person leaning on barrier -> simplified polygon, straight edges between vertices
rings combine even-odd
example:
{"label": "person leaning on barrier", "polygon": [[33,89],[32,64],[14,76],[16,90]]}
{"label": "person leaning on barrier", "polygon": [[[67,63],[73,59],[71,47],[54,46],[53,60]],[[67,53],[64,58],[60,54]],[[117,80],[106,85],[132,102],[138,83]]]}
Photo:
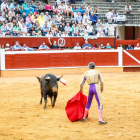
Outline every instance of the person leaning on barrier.
{"label": "person leaning on barrier", "polygon": [[87,42],[89,41],[85,40],[85,44],[83,44],[82,49],[92,49],[92,45]]}
{"label": "person leaning on barrier", "polygon": [[81,45],[80,47],[78,42],[77,42],[75,47],[73,48],[74,50],[81,49]]}
{"label": "person leaning on barrier", "polygon": [[19,42],[17,40],[15,44],[13,47],[13,49],[17,49],[16,50],[18,49],[21,50],[22,48],[19,44]]}
{"label": "person leaning on barrier", "polygon": [[46,44],[45,46],[45,42],[43,42],[38,49],[50,49]]}
{"label": "person leaning on barrier", "polygon": [[112,49],[112,48],[108,42],[105,48],[108,49]]}
{"label": "person leaning on barrier", "polygon": [[134,48],[130,45],[128,45],[127,50],[133,50]]}
{"label": "person leaning on barrier", "polygon": [[34,49],[29,47],[27,47],[27,46],[24,42],[22,49],[23,49],[27,51],[34,51]]}
{"label": "person leaning on barrier", "polygon": [[59,45],[58,46],[56,40],[55,42],[54,40],[52,44],[49,37],[48,40],[51,46],[51,49],[59,49],[63,46]]}
{"label": "person leaning on barrier", "polygon": [[140,46],[138,42],[136,47],[134,47],[134,50],[140,50]]}

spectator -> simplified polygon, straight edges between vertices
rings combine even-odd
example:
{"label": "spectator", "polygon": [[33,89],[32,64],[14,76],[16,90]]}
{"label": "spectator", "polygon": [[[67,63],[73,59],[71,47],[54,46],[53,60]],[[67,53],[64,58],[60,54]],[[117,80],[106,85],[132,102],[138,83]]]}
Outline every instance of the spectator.
{"label": "spectator", "polygon": [[85,11],[84,5],[80,5],[82,6],[78,9],[78,12],[80,12],[82,17],[84,16],[82,15],[86,12]]}
{"label": "spectator", "polygon": [[0,29],[0,37],[4,37],[5,35]]}
{"label": "spectator", "polygon": [[58,7],[57,2],[55,2],[53,6],[53,12],[56,14],[61,11],[58,9]]}
{"label": "spectator", "polygon": [[13,29],[12,24],[7,24],[7,30],[11,31],[9,32],[12,33],[13,31]]}
{"label": "spectator", "polygon": [[39,23],[40,27],[41,26],[45,23],[45,18],[43,13],[42,12],[40,16],[39,14],[39,17],[37,19]]}
{"label": "spectator", "polygon": [[58,8],[61,14],[65,14],[65,7],[63,3],[64,2],[61,2],[61,6],[60,4]]}
{"label": "spectator", "polygon": [[37,13],[38,11],[36,8],[36,4],[35,6],[34,1],[31,1],[31,3],[30,7],[32,11],[32,13],[36,11]]}
{"label": "spectator", "polygon": [[36,23],[35,26],[35,30],[37,34],[39,31],[42,31],[42,29],[39,24],[40,23]]}
{"label": "spectator", "polygon": [[38,49],[50,49],[46,44],[45,46],[45,42],[43,42]]}
{"label": "spectator", "polygon": [[98,15],[99,10],[100,9],[96,7],[98,6],[94,6],[94,10],[92,11],[96,14],[94,15]]}
{"label": "spectator", "polygon": [[42,36],[42,32],[40,31],[39,30],[36,36],[41,37]]}
{"label": "spectator", "polygon": [[89,36],[87,30],[85,30],[83,36],[86,38]]}
{"label": "spectator", "polygon": [[86,17],[89,21],[90,17],[88,13],[89,12],[85,12],[85,15],[83,17],[83,21],[84,21]]}
{"label": "spectator", "polygon": [[69,25],[69,24],[68,22],[66,28],[65,26],[65,31],[67,31],[68,35],[71,36],[72,34],[72,29]]}
{"label": "spectator", "polygon": [[26,21],[26,13],[24,11],[21,16],[22,17],[24,22]]}
{"label": "spectator", "polygon": [[94,35],[93,32],[93,26],[91,26],[91,22],[89,22],[89,26],[88,24],[87,29],[88,35]]}
{"label": "spectator", "polygon": [[75,21],[76,25],[80,20],[82,23],[82,17],[79,11],[76,16]]}
{"label": "spectator", "polygon": [[56,16],[57,20],[60,22],[62,18],[62,17],[59,12]]}
{"label": "spectator", "polygon": [[46,36],[47,32],[51,31],[50,30],[50,29],[47,24],[47,22],[43,28],[42,27],[43,33],[43,35]]}
{"label": "spectator", "polygon": [[44,6],[43,6],[41,1],[39,1],[39,6],[38,10],[39,14],[43,12],[45,12]]}
{"label": "spectator", "polygon": [[30,14],[28,14],[28,16],[26,18],[26,22],[29,22],[30,19],[31,23],[33,23],[33,20]]}
{"label": "spectator", "polygon": [[8,17],[15,17],[15,13],[13,8],[11,8],[11,10],[8,15],[10,16]]}
{"label": "spectator", "polygon": [[106,16],[108,20],[108,23],[112,23],[113,14],[111,8],[107,14],[106,12]]}
{"label": "spectator", "polygon": [[77,14],[77,10],[75,5],[73,5],[72,10],[74,15],[74,19],[75,18]]}
{"label": "spectator", "polygon": [[104,37],[105,35],[104,30],[103,32],[103,28],[99,28],[98,26],[97,31],[97,37]]}
{"label": "spectator", "polygon": [[23,33],[22,35],[21,30],[18,31],[18,35],[19,37],[23,36]]}
{"label": "spectator", "polygon": [[19,44],[19,42],[17,40],[15,44],[13,47],[13,49],[17,49],[21,50],[22,48]]}
{"label": "spectator", "polygon": [[77,42],[75,47],[72,49],[76,50],[81,49],[81,45],[80,47],[78,42]]}
{"label": "spectator", "polygon": [[133,50],[134,48],[130,45],[128,45],[127,50]]}
{"label": "spectator", "polygon": [[102,45],[98,46],[102,49],[106,48],[105,47],[103,43],[100,44]]}
{"label": "spectator", "polygon": [[15,26],[13,26],[13,30],[16,30],[17,32],[17,34],[20,29],[19,24],[17,22]]}
{"label": "spectator", "polygon": [[53,30],[51,30],[51,36],[53,37],[57,36],[57,32]]}
{"label": "spectator", "polygon": [[21,5],[24,3],[24,0],[18,0],[20,6]]}
{"label": "spectator", "polygon": [[50,28],[52,25],[51,17],[50,19],[49,17],[47,23]]}
{"label": "spectator", "polygon": [[72,29],[72,34],[73,36],[76,32],[77,30],[78,32],[77,26],[76,28],[75,24],[73,24]]}
{"label": "spectator", "polygon": [[55,41],[54,40],[52,44],[49,37],[48,40],[51,46],[51,49],[60,49],[62,47],[56,44],[58,43]]}
{"label": "spectator", "polygon": [[27,46],[24,42],[22,49],[25,49],[27,51],[34,51],[34,49],[29,47],[27,47]]}
{"label": "spectator", "polygon": [[53,29],[57,34],[58,30],[58,29],[55,24],[52,24],[51,28],[51,32]]}
{"label": "spectator", "polygon": [[16,7],[14,11],[16,16],[18,13],[20,16],[20,11],[19,7]]}
{"label": "spectator", "polygon": [[10,32],[10,30],[7,30],[6,34],[4,35],[7,37],[11,37],[12,36]]}
{"label": "spectator", "polygon": [[[33,30],[32,31],[30,35],[31,36],[37,36],[36,32]],[[33,28],[34,28],[34,27],[33,26]]]}
{"label": "spectator", "polygon": [[22,34],[23,33],[27,32],[27,28],[23,22],[21,29]]}
{"label": "spectator", "polygon": [[87,42],[89,41],[85,40],[85,44],[83,44],[82,49],[92,49],[92,45]]}
{"label": "spectator", "polygon": [[51,18],[48,12],[47,11],[45,16],[44,16],[46,21],[49,19],[47,18]]}
{"label": "spectator", "polygon": [[75,24],[75,21],[73,20],[71,20],[70,25],[70,27],[74,26],[72,25]]}
{"label": "spectator", "polygon": [[45,9],[48,13],[49,11],[49,13],[51,16],[52,18],[52,13],[53,11],[51,6],[49,2],[48,1],[46,7],[45,5]]}
{"label": "spectator", "polygon": [[72,8],[70,4],[69,3],[66,9],[67,17],[71,16],[72,19],[73,17],[73,13]]}
{"label": "spectator", "polygon": [[32,27],[31,20],[32,19],[28,19],[30,20],[26,23],[27,30],[29,33]]}
{"label": "spectator", "polygon": [[64,27],[61,23],[58,28],[59,31],[64,32]]}
{"label": "spectator", "polygon": [[5,34],[7,32],[7,28],[6,23],[2,23],[4,24],[1,26],[1,31]]}
{"label": "spectator", "polygon": [[94,49],[100,50],[101,49],[99,45],[97,44],[99,43],[96,43]]}
{"label": "spectator", "polygon": [[59,24],[62,24],[57,20],[56,16],[53,22],[53,24],[55,24],[58,28]]}
{"label": "spectator", "polygon": [[17,30],[14,30],[12,35],[14,36],[18,36]]}
{"label": "spectator", "polygon": [[1,11],[3,12],[4,9],[9,7],[8,6],[8,5],[6,0],[4,0],[1,5]]}
{"label": "spectator", "polygon": [[90,19],[91,22],[92,20],[92,25],[93,25],[97,22],[98,18],[93,12],[91,12]]}
{"label": "spectator", "polygon": [[134,50],[140,50],[140,46],[138,42],[136,47],[134,47]]}
{"label": "spectator", "polygon": [[31,17],[32,17],[33,23],[35,18],[36,20],[37,15],[37,12],[35,10],[34,12]]}
{"label": "spectator", "polygon": [[75,36],[81,36],[77,30],[74,35]]}
{"label": "spectator", "polygon": [[91,14],[92,9],[90,4],[89,3],[86,9],[87,14],[88,12],[88,16],[92,15]]}
{"label": "spectator", "polygon": [[12,49],[8,43],[7,43],[5,47],[4,48],[5,50],[9,50]]}
{"label": "spectator", "polygon": [[67,32],[68,31],[64,31],[64,35],[63,33],[62,37],[68,37],[69,36]]}
{"label": "spectator", "polygon": [[104,32],[105,35],[105,32],[104,27],[100,20],[101,19],[98,19],[96,25],[97,28],[96,33],[97,35],[97,29],[99,31],[100,30]]}
{"label": "spectator", "polygon": [[28,7],[27,2],[25,0],[24,3],[21,5],[25,8]]}
{"label": "spectator", "polygon": [[117,14],[116,10],[114,10],[113,15],[114,23],[117,23],[118,21],[118,12]]}
{"label": "spectator", "polygon": [[108,42],[105,48],[108,49],[112,49],[112,48]]}
{"label": "spectator", "polygon": [[64,17],[63,16],[60,22],[65,28],[66,25],[66,21]]}
{"label": "spectator", "polygon": [[125,14],[131,14],[132,13],[132,9],[130,5],[129,6],[129,2],[125,7]]}

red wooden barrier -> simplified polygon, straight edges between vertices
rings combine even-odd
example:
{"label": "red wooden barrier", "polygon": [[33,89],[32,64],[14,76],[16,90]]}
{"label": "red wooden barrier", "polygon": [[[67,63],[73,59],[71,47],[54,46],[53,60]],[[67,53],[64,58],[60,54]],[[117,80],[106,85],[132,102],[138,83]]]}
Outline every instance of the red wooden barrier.
{"label": "red wooden barrier", "polygon": [[87,66],[88,63],[92,61],[97,65],[95,66],[118,66],[118,52],[75,52],[69,53],[65,52],[65,53],[58,51],[60,52],[54,53],[38,53],[32,54],[34,53],[28,54],[23,53],[19,54],[6,54],[5,57],[5,68],[8,69],[14,69],[39,68],[58,67],[74,67],[83,66]]}

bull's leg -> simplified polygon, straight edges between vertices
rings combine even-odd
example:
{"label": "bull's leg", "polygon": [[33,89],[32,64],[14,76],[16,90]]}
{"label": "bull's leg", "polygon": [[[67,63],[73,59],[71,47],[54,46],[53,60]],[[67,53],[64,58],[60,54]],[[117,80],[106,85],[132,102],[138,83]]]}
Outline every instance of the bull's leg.
{"label": "bull's leg", "polygon": [[42,104],[43,92],[42,90],[41,92],[41,97],[40,104]]}
{"label": "bull's leg", "polygon": [[53,97],[54,97],[53,101],[52,102],[52,107],[56,106],[55,105],[56,100],[57,96],[57,93],[55,93]]}
{"label": "bull's leg", "polygon": [[44,94],[44,100],[45,104],[44,107],[44,111],[47,107],[46,108],[47,101],[47,96],[48,95]]}

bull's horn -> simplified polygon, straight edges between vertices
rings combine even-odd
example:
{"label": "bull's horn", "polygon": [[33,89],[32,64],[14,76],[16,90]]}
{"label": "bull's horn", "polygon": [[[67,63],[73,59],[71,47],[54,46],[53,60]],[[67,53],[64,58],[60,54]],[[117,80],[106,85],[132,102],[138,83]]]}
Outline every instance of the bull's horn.
{"label": "bull's horn", "polygon": [[50,78],[51,77],[46,77],[45,80],[49,80]]}
{"label": "bull's horn", "polygon": [[60,77],[56,77],[58,78],[62,78],[63,76],[62,74]]}

